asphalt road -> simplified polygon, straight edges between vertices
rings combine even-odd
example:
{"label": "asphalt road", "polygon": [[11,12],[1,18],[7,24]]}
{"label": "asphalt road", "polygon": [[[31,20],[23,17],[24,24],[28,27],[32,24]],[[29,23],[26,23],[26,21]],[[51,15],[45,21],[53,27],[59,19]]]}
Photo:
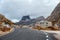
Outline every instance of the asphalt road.
{"label": "asphalt road", "polygon": [[57,40],[52,34],[46,33],[41,31],[28,29],[24,28],[20,28],[20,29],[15,28],[14,31],[6,35],[0,37],[0,40]]}

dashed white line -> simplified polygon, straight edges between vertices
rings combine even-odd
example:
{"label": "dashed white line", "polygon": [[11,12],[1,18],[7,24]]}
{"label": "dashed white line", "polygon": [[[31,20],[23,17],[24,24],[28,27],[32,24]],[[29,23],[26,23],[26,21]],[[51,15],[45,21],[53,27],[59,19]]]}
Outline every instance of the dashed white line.
{"label": "dashed white line", "polygon": [[45,39],[48,40],[50,39]]}
{"label": "dashed white line", "polygon": [[50,36],[47,35],[46,37],[48,38]]}
{"label": "dashed white line", "polygon": [[48,38],[48,36],[49,38],[48,33],[44,32],[46,36],[47,39],[45,40],[50,40]]}

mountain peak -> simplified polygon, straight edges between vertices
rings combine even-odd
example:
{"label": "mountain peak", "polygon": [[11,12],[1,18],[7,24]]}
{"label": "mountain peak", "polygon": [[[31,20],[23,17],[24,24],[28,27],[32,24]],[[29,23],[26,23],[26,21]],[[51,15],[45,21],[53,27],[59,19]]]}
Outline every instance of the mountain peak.
{"label": "mountain peak", "polygon": [[25,20],[30,20],[30,16],[28,15],[24,16],[23,16],[21,20],[27,21]]}

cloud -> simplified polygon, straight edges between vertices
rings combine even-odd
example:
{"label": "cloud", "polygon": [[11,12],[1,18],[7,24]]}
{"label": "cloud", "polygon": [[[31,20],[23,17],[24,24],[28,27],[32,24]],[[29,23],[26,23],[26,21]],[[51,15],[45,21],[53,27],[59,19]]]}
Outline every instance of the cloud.
{"label": "cloud", "polygon": [[20,21],[16,19],[12,19],[11,21],[15,23]]}
{"label": "cloud", "polygon": [[50,15],[52,11],[59,2],[59,0],[2,0],[0,1],[1,5],[0,3],[1,8],[0,6],[0,13],[1,11],[3,15],[4,14],[7,18],[11,20],[14,19],[15,20],[16,19],[20,20],[22,16],[26,15],[30,15],[32,17],[30,18],[35,18],[41,16],[42,16],[46,17]]}

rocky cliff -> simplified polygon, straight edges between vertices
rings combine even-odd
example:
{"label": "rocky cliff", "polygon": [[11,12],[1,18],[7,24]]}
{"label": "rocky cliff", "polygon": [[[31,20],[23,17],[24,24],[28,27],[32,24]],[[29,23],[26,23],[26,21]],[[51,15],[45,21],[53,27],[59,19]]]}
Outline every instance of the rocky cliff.
{"label": "rocky cliff", "polygon": [[47,19],[49,21],[53,22],[54,24],[58,22],[60,19],[60,2],[55,8],[51,14]]}

